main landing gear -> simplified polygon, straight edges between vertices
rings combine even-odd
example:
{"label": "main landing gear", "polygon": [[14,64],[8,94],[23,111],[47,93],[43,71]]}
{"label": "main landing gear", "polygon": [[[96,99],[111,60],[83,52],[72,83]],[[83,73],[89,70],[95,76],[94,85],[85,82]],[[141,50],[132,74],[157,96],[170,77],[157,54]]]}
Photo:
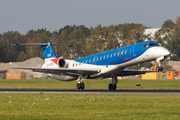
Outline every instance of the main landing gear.
{"label": "main landing gear", "polygon": [[84,81],[84,80],[87,76],[88,75],[82,76],[84,75],[79,75],[78,79],[76,80],[80,82],[77,83],[77,88],[78,90],[82,89],[82,91],[85,87],[85,85],[83,81]]}
{"label": "main landing gear", "polygon": [[117,77],[118,76],[113,75],[112,78],[112,83],[109,84],[109,90],[116,90],[117,86],[118,85],[116,85],[118,80]]}
{"label": "main landing gear", "polygon": [[[77,85],[77,89],[80,90],[80,89],[83,90],[85,88],[85,84],[83,83],[84,79],[88,76],[87,75],[83,76],[84,75],[79,75],[78,80],[76,81],[78,81]],[[113,75],[112,78],[112,83],[109,84],[109,90],[116,90],[117,86],[117,82],[118,80],[116,75]]]}
{"label": "main landing gear", "polygon": [[78,90],[82,89],[82,90],[85,88],[85,84],[82,82],[78,83],[77,84],[77,88]]}
{"label": "main landing gear", "polygon": [[109,90],[116,90],[116,86],[117,88],[116,84],[114,84],[110,83],[109,86]]}

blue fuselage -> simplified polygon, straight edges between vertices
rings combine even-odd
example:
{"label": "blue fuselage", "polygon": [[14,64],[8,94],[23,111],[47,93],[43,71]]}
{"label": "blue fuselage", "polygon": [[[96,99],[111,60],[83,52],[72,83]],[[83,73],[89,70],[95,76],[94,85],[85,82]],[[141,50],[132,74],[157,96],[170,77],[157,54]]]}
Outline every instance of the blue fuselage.
{"label": "blue fuselage", "polygon": [[74,60],[74,61],[83,63],[87,64],[98,65],[106,66],[107,65],[112,65],[121,64],[126,62],[131,61],[131,60],[136,58],[143,54],[146,50],[154,46],[147,46],[143,48],[144,45],[149,43],[153,43],[157,45],[159,45],[156,42],[152,41],[147,41],[145,42],[139,43],[137,44],[124,47],[108,51],[100,53],[85,57],[77,59]]}

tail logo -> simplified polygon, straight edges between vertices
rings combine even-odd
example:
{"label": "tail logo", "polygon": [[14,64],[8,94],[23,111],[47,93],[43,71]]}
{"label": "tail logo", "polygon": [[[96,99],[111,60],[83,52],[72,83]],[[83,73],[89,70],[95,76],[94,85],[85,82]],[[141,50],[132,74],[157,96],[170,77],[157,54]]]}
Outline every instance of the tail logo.
{"label": "tail logo", "polygon": [[46,57],[51,57],[51,53],[50,53],[46,55],[48,56]]}

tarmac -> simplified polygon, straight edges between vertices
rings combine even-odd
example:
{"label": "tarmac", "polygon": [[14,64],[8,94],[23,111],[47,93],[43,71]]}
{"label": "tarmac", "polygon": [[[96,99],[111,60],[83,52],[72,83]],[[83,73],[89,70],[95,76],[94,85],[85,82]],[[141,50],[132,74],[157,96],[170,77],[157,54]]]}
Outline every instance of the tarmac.
{"label": "tarmac", "polygon": [[123,89],[119,89],[114,91],[110,91],[106,89],[87,89],[83,90],[71,89],[17,89],[8,88],[4,89],[0,89],[0,94],[88,94],[105,95],[173,95],[180,96],[180,90],[133,90]]}

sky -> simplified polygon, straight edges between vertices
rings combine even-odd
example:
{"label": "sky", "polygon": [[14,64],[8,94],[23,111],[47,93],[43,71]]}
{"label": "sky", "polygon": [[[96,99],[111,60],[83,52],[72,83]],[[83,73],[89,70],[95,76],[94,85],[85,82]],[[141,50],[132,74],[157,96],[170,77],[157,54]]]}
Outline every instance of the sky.
{"label": "sky", "polygon": [[176,18],[180,16],[180,0],[0,0],[0,34],[9,31],[17,31],[22,34],[26,34],[30,30],[35,30],[45,28],[50,32],[57,31],[67,25],[74,25],[78,26],[80,25],[84,25],[90,29],[90,26],[95,27],[99,24],[103,26],[115,25],[127,23],[141,23],[148,27],[156,28],[160,28],[165,21],[170,19],[174,22],[176,22]]}

